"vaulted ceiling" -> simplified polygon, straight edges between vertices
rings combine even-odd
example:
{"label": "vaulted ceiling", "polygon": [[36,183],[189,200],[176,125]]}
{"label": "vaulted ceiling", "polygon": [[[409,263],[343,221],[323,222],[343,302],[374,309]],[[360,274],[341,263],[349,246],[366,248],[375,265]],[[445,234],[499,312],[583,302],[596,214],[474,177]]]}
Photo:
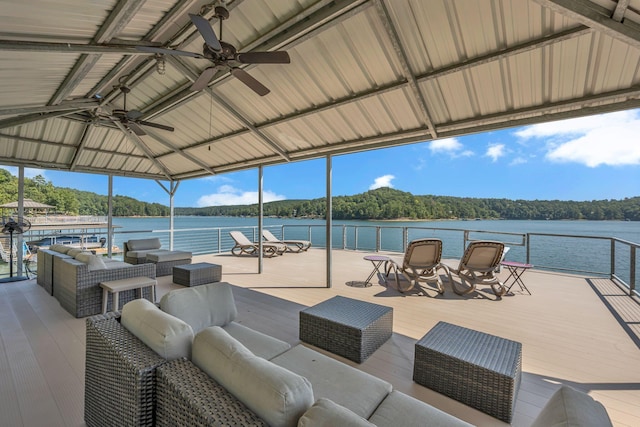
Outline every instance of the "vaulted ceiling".
{"label": "vaulted ceiling", "polygon": [[[230,16],[220,26],[215,7],[222,3],[188,0],[0,0],[0,164],[150,178],[174,181],[273,164],[448,137],[546,121],[640,107],[640,0],[237,0],[225,2]],[[211,82],[200,92],[190,86],[213,61],[197,57],[156,54],[139,46],[161,47],[203,54],[203,39],[189,17],[190,12],[208,19],[218,38],[242,52],[286,50],[291,64],[254,64],[230,63],[271,90],[262,97],[223,66],[211,71]],[[118,110],[126,110],[120,85],[128,86],[127,107],[146,135],[138,135]],[[144,125],[144,121],[172,127],[174,131]]]}

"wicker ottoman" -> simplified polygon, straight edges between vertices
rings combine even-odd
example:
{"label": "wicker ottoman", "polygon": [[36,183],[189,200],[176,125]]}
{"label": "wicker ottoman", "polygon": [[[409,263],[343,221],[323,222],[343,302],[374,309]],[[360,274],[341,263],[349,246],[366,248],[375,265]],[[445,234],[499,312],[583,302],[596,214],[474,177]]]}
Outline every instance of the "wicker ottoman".
{"label": "wicker ottoman", "polygon": [[218,282],[221,280],[221,272],[222,268],[220,265],[203,262],[201,263],[190,264],[175,266],[173,268],[173,282],[180,285],[192,287],[209,283]]}
{"label": "wicker ottoman", "polygon": [[330,299],[301,311],[299,319],[300,324],[299,329],[300,340],[342,356],[360,364],[392,336],[393,308],[339,296]]}
{"label": "wicker ottoman", "polygon": [[435,327],[416,343],[413,380],[418,383],[482,411],[503,421],[511,422],[521,378],[522,344],[517,342],[439,321]]}

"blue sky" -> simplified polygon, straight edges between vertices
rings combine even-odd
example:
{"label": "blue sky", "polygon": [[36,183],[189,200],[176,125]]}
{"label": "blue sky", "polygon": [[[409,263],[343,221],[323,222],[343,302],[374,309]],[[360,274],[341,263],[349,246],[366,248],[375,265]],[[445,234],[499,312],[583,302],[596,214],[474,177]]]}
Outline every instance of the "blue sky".
{"label": "blue sky", "polygon": [[[418,195],[440,195],[462,197],[503,198],[533,200],[601,200],[640,196],[640,109],[613,113],[414,144],[333,157],[333,195],[351,195],[386,186]],[[256,170],[225,174],[181,182],[175,197],[175,206],[183,207],[257,203],[258,174]],[[325,158],[264,168],[264,201],[325,197]],[[70,187],[107,195],[107,176],[32,169],[25,169],[25,175],[31,177],[40,174],[56,186]],[[114,195],[126,195],[143,201],[169,204],[168,194],[153,180],[114,177]],[[7,167],[12,173],[17,175],[17,168]]]}

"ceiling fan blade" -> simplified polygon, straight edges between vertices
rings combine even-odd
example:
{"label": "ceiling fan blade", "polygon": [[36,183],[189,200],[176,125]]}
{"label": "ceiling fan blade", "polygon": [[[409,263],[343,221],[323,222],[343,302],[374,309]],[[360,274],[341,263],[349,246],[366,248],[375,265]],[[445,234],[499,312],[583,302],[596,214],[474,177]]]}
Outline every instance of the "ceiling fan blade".
{"label": "ceiling fan blade", "polygon": [[208,84],[213,77],[217,70],[217,67],[209,67],[202,72],[198,78],[191,87],[191,90],[196,91],[200,91],[204,89]]}
{"label": "ceiling fan blade", "polygon": [[173,127],[156,123],[152,122],[144,121],[137,121],[137,124],[151,127],[169,131],[173,132],[175,130]]}
{"label": "ceiling fan blade", "polygon": [[133,131],[136,135],[141,136],[145,136],[146,134],[145,132],[137,123],[133,122],[128,122],[124,124],[129,127],[129,129]]}
{"label": "ceiling fan blade", "polygon": [[261,96],[267,95],[271,91],[250,75],[244,70],[239,68],[231,68],[231,74],[233,75],[254,91]]}
{"label": "ceiling fan blade", "polygon": [[196,58],[204,58],[204,56],[200,54],[186,51],[178,50],[149,46],[136,46],[136,49],[144,52],[173,55],[180,56],[186,56]]}
{"label": "ceiling fan blade", "polygon": [[143,115],[143,113],[137,110],[131,110],[125,113],[126,118],[130,120],[135,120],[139,118]]}
{"label": "ceiling fan blade", "polygon": [[212,49],[217,52],[221,51],[222,49],[221,45],[209,21],[201,16],[193,14],[188,14],[191,20],[198,30],[208,46]]}
{"label": "ceiling fan blade", "polygon": [[290,58],[288,52],[284,51],[275,51],[273,52],[253,52],[239,53],[235,59],[241,63],[256,64],[262,63],[269,64],[273,64],[290,63]]}

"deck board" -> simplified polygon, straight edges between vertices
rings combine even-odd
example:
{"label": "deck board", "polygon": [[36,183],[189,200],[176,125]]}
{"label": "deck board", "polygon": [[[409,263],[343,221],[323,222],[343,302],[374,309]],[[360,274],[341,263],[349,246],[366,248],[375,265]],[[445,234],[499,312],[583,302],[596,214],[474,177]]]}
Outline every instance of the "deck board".
{"label": "deck board", "polygon": [[[205,255],[195,257],[194,262],[212,262],[223,266],[223,280],[233,283],[239,322],[293,344],[298,344],[298,314],[301,309],[339,295],[394,307],[394,333],[391,339],[361,365],[319,349],[323,353],[391,382],[395,388],[479,426],[505,426],[503,422],[412,382],[414,343],[441,320],[523,342],[523,377],[512,425],[528,427],[560,383],[568,384],[589,393],[605,405],[616,426],[640,426],[640,361],[639,332],[640,307],[609,280],[530,270],[523,277],[532,295],[519,290],[497,302],[489,291],[462,298],[452,293],[448,285],[444,296],[434,297],[435,291],[428,290],[429,296],[398,293],[393,282],[387,287],[381,277],[374,278],[374,285],[366,288],[349,287],[346,282],[362,280],[371,272],[372,265],[362,259],[363,253],[348,251],[333,251],[333,287],[326,288],[325,251],[312,249],[308,252],[264,260],[264,272],[257,275],[258,259]],[[0,414],[3,426],[82,426],[85,337],[85,320],[74,318],[61,308],[57,301],[32,281],[0,284],[0,380],[3,385],[0,395]],[[158,296],[179,287],[168,276],[159,278]]]}

